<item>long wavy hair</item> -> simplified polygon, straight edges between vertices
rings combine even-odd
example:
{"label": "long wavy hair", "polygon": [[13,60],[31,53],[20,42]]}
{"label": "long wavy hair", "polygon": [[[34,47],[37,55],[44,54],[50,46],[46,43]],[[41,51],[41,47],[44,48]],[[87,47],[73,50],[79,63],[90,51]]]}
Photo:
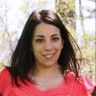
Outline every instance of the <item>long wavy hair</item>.
{"label": "long wavy hair", "polygon": [[76,75],[77,78],[78,76],[79,68],[79,64],[78,60],[80,56],[80,54],[77,55],[77,53],[80,53],[80,50],[77,44],[69,32],[64,25],[62,21],[58,15],[54,12],[49,10],[42,10],[40,11],[33,11],[31,15],[29,17],[25,25],[22,33],[20,39],[19,39],[16,47],[12,55],[11,60],[11,66],[7,68],[10,72],[14,82],[15,82],[16,85],[19,85],[18,78],[18,77],[24,82],[26,80],[30,81],[29,80],[28,73],[29,75],[30,70],[33,70],[34,72],[35,65],[34,61],[35,61],[34,55],[32,51],[31,52],[32,46],[32,41],[34,29],[36,28],[36,26],[42,22],[53,25],[60,29],[60,31],[61,37],[64,42],[62,51],[59,58],[58,59],[58,63],[61,67],[62,74],[64,74],[64,73],[68,68],[68,70],[72,70]]}

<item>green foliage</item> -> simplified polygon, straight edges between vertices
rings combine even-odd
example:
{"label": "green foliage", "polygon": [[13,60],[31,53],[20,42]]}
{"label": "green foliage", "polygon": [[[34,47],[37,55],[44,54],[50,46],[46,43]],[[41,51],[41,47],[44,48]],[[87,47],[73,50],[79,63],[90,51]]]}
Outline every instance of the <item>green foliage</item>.
{"label": "green foliage", "polygon": [[93,34],[88,34],[88,32],[86,32],[82,35],[84,36],[82,37],[84,41],[83,40],[83,45],[81,49],[81,50],[83,54],[82,55],[83,59],[83,63],[81,67],[83,70],[85,66],[85,68],[86,68],[84,72],[87,76],[91,78],[92,81],[96,82],[94,81],[95,79],[96,74],[95,71],[95,66],[96,68],[95,64],[96,64],[95,58],[96,60],[95,55],[95,35],[94,34],[92,35]]}
{"label": "green foliage", "polygon": [[57,5],[56,3],[57,7],[56,5],[57,14],[59,14],[59,15],[62,19],[64,23],[69,25],[75,29],[75,1],[73,0],[57,0]]}
{"label": "green foliage", "polygon": [[72,36],[72,38],[73,36],[75,40],[76,38],[76,30],[72,27],[67,24],[66,27]]}
{"label": "green foliage", "polygon": [[83,47],[82,48],[83,58],[85,58],[89,59],[89,60],[94,62],[95,65],[95,35],[93,35],[95,34],[91,35],[86,32],[82,35],[84,36],[82,37],[84,41]]}
{"label": "green foliage", "polygon": [[57,2],[56,6],[57,4],[56,9],[57,13],[62,20],[63,22],[66,26],[69,31],[74,38],[76,39],[76,30],[75,25],[76,27],[75,18],[75,0],[57,0]]}

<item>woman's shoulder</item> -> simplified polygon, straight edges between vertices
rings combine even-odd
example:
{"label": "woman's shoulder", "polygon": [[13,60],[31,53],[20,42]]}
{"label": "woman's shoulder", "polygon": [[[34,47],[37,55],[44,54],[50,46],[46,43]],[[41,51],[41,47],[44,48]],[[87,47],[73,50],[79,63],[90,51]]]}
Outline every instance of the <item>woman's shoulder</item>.
{"label": "woman's shoulder", "polygon": [[[85,75],[81,75],[78,77],[76,77],[75,73],[70,71],[70,72],[67,73],[67,78],[68,82],[73,83],[79,85],[77,86],[81,86],[81,88],[85,89],[88,94],[90,94],[94,91],[95,87],[95,83],[94,85],[93,82],[90,80],[92,79],[90,79],[86,76]],[[76,83],[76,82],[77,82],[78,83]]]}
{"label": "woman's shoulder", "polygon": [[1,69],[0,72],[0,79],[6,77],[7,80],[7,77],[10,77],[10,74],[7,68],[5,67]]}
{"label": "woman's shoulder", "polygon": [[0,70],[0,91],[4,88],[8,86],[9,86],[9,85],[11,81],[11,77],[10,73],[7,68],[3,68],[1,72]]}

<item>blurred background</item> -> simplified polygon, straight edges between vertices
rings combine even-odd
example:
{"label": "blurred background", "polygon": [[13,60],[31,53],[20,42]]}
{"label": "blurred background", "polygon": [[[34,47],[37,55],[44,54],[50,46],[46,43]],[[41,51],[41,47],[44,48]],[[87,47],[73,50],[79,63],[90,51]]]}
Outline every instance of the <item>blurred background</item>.
{"label": "blurred background", "polygon": [[32,11],[35,10],[47,9],[55,11],[59,15],[63,22],[66,26],[78,44],[82,52],[83,60],[82,64],[81,65],[81,74],[83,74],[90,78],[95,84],[96,82],[96,52],[95,47],[96,41],[96,33],[95,35],[96,29],[96,5],[96,0],[0,0],[0,69],[5,66],[4,65],[10,66],[9,65],[10,58],[13,52],[18,40],[19,39],[23,29],[25,23]]}

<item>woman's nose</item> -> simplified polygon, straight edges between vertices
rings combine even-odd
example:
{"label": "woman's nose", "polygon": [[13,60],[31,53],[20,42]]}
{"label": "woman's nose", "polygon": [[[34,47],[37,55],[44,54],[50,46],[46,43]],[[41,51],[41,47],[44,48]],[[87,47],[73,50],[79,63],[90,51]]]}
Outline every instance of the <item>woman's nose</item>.
{"label": "woman's nose", "polygon": [[46,41],[44,45],[44,49],[48,51],[51,50],[52,50],[52,42],[48,41]]}

